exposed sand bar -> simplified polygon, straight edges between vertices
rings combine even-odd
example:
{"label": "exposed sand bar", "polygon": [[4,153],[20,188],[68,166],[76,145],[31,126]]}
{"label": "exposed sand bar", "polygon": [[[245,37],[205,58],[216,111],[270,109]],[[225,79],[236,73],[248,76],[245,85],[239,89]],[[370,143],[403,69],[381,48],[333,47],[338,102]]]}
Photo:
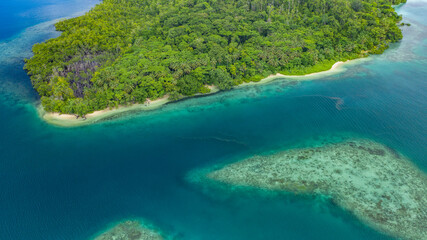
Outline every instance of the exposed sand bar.
{"label": "exposed sand bar", "polygon": [[151,226],[142,224],[138,221],[133,221],[129,220],[118,224],[105,232],[94,238],[94,240],[163,240],[164,238],[160,232],[156,230]]}
{"label": "exposed sand bar", "polygon": [[351,212],[362,221],[379,231],[397,238],[410,239],[426,239],[427,233],[427,176],[402,155],[383,145],[366,139],[355,139],[319,147],[287,150],[266,156],[256,156],[223,166],[195,171],[196,174],[190,174],[190,180],[203,185],[216,183],[221,185],[230,186],[231,191],[234,186],[247,187],[304,194],[317,194],[329,196],[338,205]]}
{"label": "exposed sand bar", "polygon": [[[136,104],[129,106],[121,106],[117,108],[97,111],[86,115],[85,118],[78,118],[74,115],[45,112],[40,105],[38,112],[42,119],[51,124],[64,127],[70,127],[86,125],[95,123],[112,116],[115,116],[122,113],[132,111],[137,111],[152,110],[160,107],[169,102],[167,95],[166,97],[152,101],[148,104]],[[279,79],[306,80],[313,80],[329,76],[343,72],[346,70],[345,65],[356,64],[366,60],[368,58],[360,58],[362,59],[350,60],[343,62],[338,62],[333,65],[330,70],[304,75],[284,75],[279,73],[274,75],[271,75],[257,82],[243,83],[235,87],[241,87],[251,85],[265,84],[273,81]],[[216,86],[207,86],[212,92],[202,95],[208,95],[220,91]]]}

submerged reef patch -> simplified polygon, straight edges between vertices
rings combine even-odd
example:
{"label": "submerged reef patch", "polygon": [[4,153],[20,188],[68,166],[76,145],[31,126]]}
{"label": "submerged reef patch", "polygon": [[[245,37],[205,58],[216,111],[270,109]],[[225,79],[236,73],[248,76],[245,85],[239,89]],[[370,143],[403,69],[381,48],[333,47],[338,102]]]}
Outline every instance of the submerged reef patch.
{"label": "submerged reef patch", "polygon": [[381,144],[366,139],[354,139],[318,147],[288,150],[265,156],[256,156],[209,171],[198,171],[204,174],[201,178],[234,186],[244,186],[277,191],[283,191],[297,193],[328,195],[333,202],[353,213],[356,217],[379,231],[395,237],[407,239],[426,239],[427,233],[427,176],[415,166],[406,158],[395,151]]}
{"label": "submerged reef patch", "polygon": [[163,240],[164,238],[160,232],[153,227],[148,225],[142,224],[138,221],[133,221],[129,220],[124,222],[120,223],[107,231],[96,237],[94,240]]}

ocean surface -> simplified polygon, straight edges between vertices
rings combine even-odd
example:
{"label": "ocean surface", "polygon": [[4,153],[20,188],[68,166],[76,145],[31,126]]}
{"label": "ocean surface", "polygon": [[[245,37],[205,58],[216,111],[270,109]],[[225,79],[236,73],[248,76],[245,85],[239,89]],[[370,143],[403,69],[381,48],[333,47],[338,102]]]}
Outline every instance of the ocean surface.
{"label": "ocean surface", "polygon": [[309,144],[315,144],[316,139],[344,136],[364,137],[383,143],[407,156],[423,171],[427,171],[427,7],[427,1],[410,0],[398,10],[410,27],[402,27],[404,38],[384,53],[362,62],[346,65],[347,71],[318,80],[299,82],[287,80],[278,80],[268,84],[244,87],[206,97],[191,99],[167,105],[155,111],[125,114],[94,125],[75,128],[62,128],[49,125],[40,119],[36,110],[39,100],[23,68],[23,59],[31,56],[31,45],[58,35],[53,26],[55,19],[77,15],[93,6],[98,1],[68,0],[17,0],[0,2],[0,81],[0,240],[28,240],[89,239],[118,222],[128,219],[146,219],[167,232],[182,239],[246,239],[391,239],[360,222],[353,216],[322,197],[281,196],[272,194],[241,193],[236,194],[207,189],[186,181],[186,175],[192,170],[218,163],[285,149],[311,139]]}

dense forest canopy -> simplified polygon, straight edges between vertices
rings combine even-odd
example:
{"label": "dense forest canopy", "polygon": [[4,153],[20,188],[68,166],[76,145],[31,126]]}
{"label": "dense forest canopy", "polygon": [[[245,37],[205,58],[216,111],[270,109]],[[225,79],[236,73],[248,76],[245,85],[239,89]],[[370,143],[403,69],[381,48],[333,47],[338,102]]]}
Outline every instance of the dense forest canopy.
{"label": "dense forest canopy", "polygon": [[25,68],[31,77],[32,84],[40,95],[42,104],[46,111],[75,114],[81,116],[93,111],[126,104],[141,103],[167,95],[172,101],[199,93],[209,93],[208,85],[215,85],[222,89],[228,89],[243,82],[257,81],[273,73],[297,74],[314,71],[339,60],[350,59],[383,52],[390,44],[403,38],[397,24],[401,19],[391,6],[407,0],[104,0],[83,16],[58,22],[55,27],[63,35],[33,46],[34,57],[26,61]]}

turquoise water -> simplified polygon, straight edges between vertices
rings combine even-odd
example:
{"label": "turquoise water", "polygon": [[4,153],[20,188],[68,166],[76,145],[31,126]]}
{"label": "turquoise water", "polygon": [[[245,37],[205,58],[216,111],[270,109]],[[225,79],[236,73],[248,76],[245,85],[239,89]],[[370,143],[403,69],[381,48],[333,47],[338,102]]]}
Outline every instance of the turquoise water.
{"label": "turquoise water", "polygon": [[[62,128],[51,126],[40,120],[35,109],[38,99],[22,67],[22,59],[29,56],[32,44],[57,35],[53,30],[51,20],[80,12],[88,8],[78,0],[53,1],[33,1],[28,11],[42,7],[47,3],[60,6],[73,5],[76,9],[66,8],[61,16],[46,17],[35,10],[28,18],[36,24],[27,29],[26,17],[17,18],[12,38],[8,30],[0,29],[5,35],[0,45],[0,239],[87,239],[117,222],[129,218],[145,218],[170,233],[185,239],[390,239],[366,226],[350,215],[325,199],[293,196],[279,196],[248,193],[230,194],[217,190],[203,189],[185,181],[188,171],[220,162],[286,148],[305,140],[327,135],[335,136],[346,135],[367,137],[385,144],[405,154],[420,168],[427,172],[427,39],[427,1],[410,1],[398,10],[412,26],[403,28],[404,39],[381,55],[360,64],[350,65],[345,73],[319,80],[306,82],[278,81],[266,85],[250,86],[206,97],[187,100],[168,105],[156,111],[128,114],[94,125],[77,128]],[[329,97],[339,97],[345,102],[337,109],[335,100]],[[18,15],[20,0],[10,12]]]}

